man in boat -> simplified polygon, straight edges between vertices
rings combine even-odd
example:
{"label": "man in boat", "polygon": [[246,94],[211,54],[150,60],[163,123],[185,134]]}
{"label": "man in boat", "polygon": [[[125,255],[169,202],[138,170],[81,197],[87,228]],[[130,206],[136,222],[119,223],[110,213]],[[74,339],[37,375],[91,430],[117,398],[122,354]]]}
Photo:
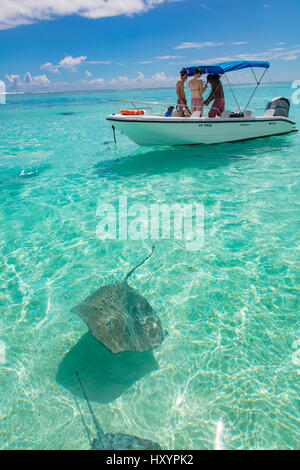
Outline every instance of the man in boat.
{"label": "man in boat", "polygon": [[180,77],[177,82],[176,88],[177,96],[177,104],[179,105],[180,117],[184,117],[185,116],[189,117],[190,116],[190,112],[187,106],[187,102],[185,94],[184,85],[184,84],[188,77],[186,69],[182,69],[180,73]]}
{"label": "man in boat", "polygon": [[207,78],[207,82],[211,85],[211,92],[204,104],[207,106],[213,101],[213,103],[208,115],[210,119],[219,116],[221,116],[225,109],[225,103],[223,87],[220,78],[219,74],[209,74]]}
{"label": "man in boat", "polygon": [[202,116],[203,112],[203,104],[204,106],[203,98],[203,94],[206,89],[207,89],[207,85],[204,86],[202,79],[201,80],[202,73],[201,68],[200,70],[197,66],[195,69],[195,74],[193,78],[189,81],[189,86],[191,90],[192,95],[191,102],[191,113],[192,115],[194,111],[200,111],[200,116]]}

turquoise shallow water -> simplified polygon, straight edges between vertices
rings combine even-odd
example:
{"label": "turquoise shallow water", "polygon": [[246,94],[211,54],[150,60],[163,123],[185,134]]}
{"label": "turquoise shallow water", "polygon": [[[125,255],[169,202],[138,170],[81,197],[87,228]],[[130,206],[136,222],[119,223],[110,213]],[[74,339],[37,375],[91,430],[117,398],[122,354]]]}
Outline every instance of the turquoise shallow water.
{"label": "turquoise shallow water", "polygon": [[[0,449],[87,449],[89,445],[74,398],[78,399],[91,430],[92,423],[75,382],[74,369],[80,372],[100,422],[106,432],[124,432],[155,440],[166,449],[294,449],[299,447],[299,373],[300,367],[299,310],[299,231],[300,227],[299,134],[208,147],[140,148],[118,133],[118,151],[113,146],[111,129],[104,118],[113,108],[106,100],[113,97],[174,101],[174,94],[171,90],[111,94],[92,93],[9,96],[7,106],[0,106],[0,223]],[[115,203],[121,193],[131,202],[202,203],[205,208],[205,245],[200,251],[188,251],[177,241],[160,241],[152,258],[133,275],[130,281],[157,311],[168,334],[162,345],[152,353],[113,355],[92,338],[83,322],[69,310],[98,287],[120,278],[149,252],[151,241],[100,241],[96,235],[98,203]],[[293,90],[289,84],[263,86],[254,101],[254,110],[261,113],[268,99],[281,95],[290,98]],[[238,96],[244,104],[252,88],[244,86],[237,89]],[[300,107],[293,106],[291,114],[300,125]]]}

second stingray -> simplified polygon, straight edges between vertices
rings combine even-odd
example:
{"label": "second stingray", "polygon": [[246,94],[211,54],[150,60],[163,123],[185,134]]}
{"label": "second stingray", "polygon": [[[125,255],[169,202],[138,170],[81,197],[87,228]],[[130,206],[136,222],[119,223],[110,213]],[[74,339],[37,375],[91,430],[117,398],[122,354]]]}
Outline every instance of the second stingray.
{"label": "second stingray", "polygon": [[154,245],[152,251],[145,259],[131,270],[122,281],[102,287],[89,296],[81,303],[70,310],[80,315],[86,323],[94,337],[98,340],[113,353],[117,353],[125,351],[134,351],[141,352],[150,350],[160,345],[164,338],[160,320],[151,306],[145,298],[140,295],[137,291],[128,285],[127,281],[131,274],[140,266],[149,259],[154,250]]}

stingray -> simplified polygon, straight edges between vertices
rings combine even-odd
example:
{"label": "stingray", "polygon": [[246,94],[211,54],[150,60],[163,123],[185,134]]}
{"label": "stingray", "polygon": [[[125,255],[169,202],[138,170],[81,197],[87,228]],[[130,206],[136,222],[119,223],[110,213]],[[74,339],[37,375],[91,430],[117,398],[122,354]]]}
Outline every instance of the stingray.
{"label": "stingray", "polygon": [[89,441],[91,446],[91,450],[159,450],[162,448],[156,443],[147,439],[143,439],[138,437],[120,433],[113,434],[109,433],[105,434],[98,421],[94,413],[84,388],[79,375],[77,371],[75,373],[77,377],[84,397],[86,401],[95,426],[97,434],[97,438],[92,440],[90,436],[89,430],[86,424],[77,401],[76,402],[80,413],[81,419],[87,433]]}
{"label": "stingray", "polygon": [[129,286],[127,282],[132,273],[148,259],[149,259],[154,250],[154,246],[151,253],[140,263],[131,270],[126,276],[123,281],[108,285],[102,287],[90,295],[81,303],[70,310],[76,313],[84,320],[94,337],[113,353],[117,353],[125,351],[138,352],[142,352],[150,350],[160,345],[164,338],[160,321],[153,309],[146,299],[139,294],[136,290]]}

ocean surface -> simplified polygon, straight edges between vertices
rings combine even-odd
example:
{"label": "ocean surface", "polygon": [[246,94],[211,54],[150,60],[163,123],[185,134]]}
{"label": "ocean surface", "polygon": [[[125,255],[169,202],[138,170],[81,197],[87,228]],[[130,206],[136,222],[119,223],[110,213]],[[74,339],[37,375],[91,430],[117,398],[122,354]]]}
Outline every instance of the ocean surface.
{"label": "ocean surface", "polygon": [[[79,373],[104,431],[132,434],[158,442],[163,449],[299,449],[299,400],[300,348],[299,326],[300,244],[300,134],[295,134],[229,144],[168,148],[140,148],[119,132],[114,146],[111,127],[104,117],[116,108],[108,100],[114,98],[175,102],[174,90],[150,90],[114,93],[85,93],[10,95],[0,111],[0,449],[88,449],[90,444],[78,410],[79,405],[91,433],[95,435],[91,418],[76,382],[75,369]],[[129,281],[153,306],[168,334],[162,344],[152,352],[112,354],[92,337],[82,319],[69,310],[99,287],[119,280],[150,252],[152,240],[100,240],[96,233],[98,221],[97,208],[105,203],[116,204],[120,195],[127,196],[129,204],[174,203],[197,203],[205,205],[205,244],[198,251],[190,251],[178,240],[158,240],[152,257],[132,275]],[[262,113],[268,100],[281,95],[290,98],[294,91],[290,84],[262,85],[251,106],[257,115]],[[236,87],[237,98],[245,105],[254,86]],[[300,106],[292,105],[291,114],[300,126]],[[226,87],[227,109],[236,107]]]}

